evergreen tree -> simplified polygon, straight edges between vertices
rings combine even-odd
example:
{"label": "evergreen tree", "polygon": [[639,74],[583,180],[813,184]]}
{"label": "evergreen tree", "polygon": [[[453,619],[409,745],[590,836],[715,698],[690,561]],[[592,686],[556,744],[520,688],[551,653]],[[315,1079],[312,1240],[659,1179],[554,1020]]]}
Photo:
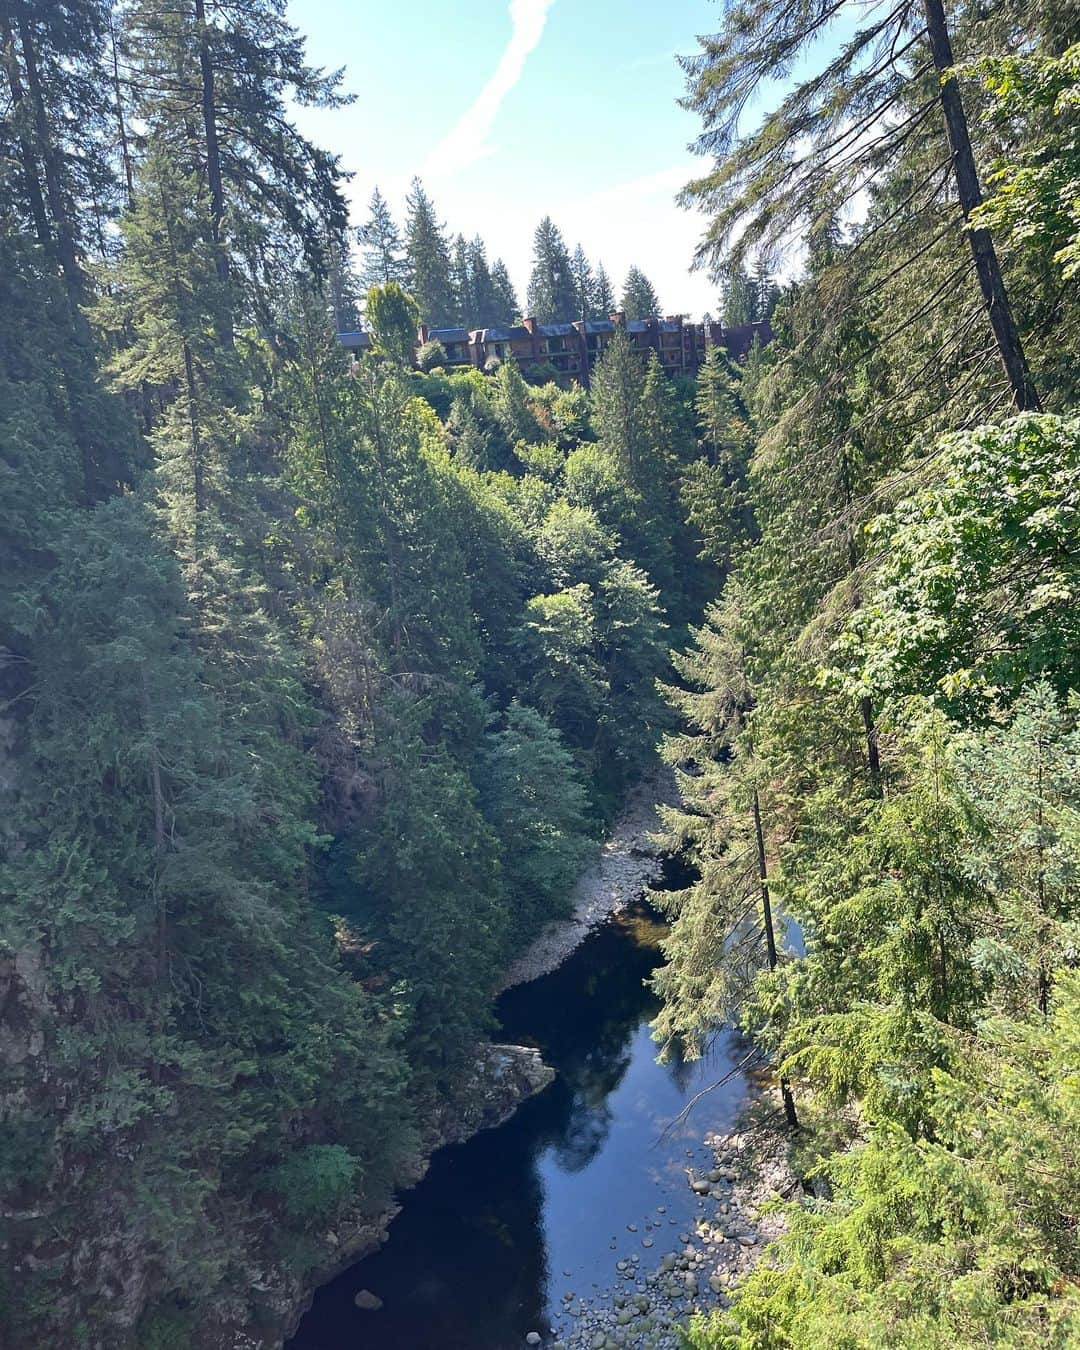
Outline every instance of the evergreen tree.
{"label": "evergreen tree", "polygon": [[407,279],[407,269],[401,237],[389,206],[376,186],[370,199],[368,219],[358,232],[361,254],[359,282],[365,291],[374,285],[382,285],[393,282],[404,285]]}
{"label": "evergreen tree", "polygon": [[[981,218],[969,226],[983,199],[964,100],[955,71],[972,36],[988,34],[1002,55],[1030,40],[1032,27],[1054,25],[1054,6],[1043,16],[1025,6],[998,16],[998,24],[989,27],[974,6],[962,5],[947,17],[941,0],[901,4],[886,17],[863,23],[826,63],[799,81],[783,102],[748,133],[741,125],[743,111],[765,81],[786,75],[796,60],[829,29],[838,12],[826,6],[807,17],[795,3],[777,10],[769,0],[742,0],[726,16],[723,32],[701,38],[701,56],[687,60],[688,105],[703,115],[706,127],[695,148],[714,159],[713,167],[685,189],[684,198],[705,203],[713,218],[697,255],[717,268],[729,243],[736,268],[755,246],[772,252],[798,231],[812,235],[850,197],[854,181],[869,190],[906,150],[929,111],[928,98],[936,98],[943,123],[929,161],[940,164],[947,153],[952,165],[952,185],[960,203],[965,228],[950,242],[968,246],[980,294],[1015,407],[1022,410],[1039,406],[993,241]],[[946,199],[946,179],[933,176],[919,212],[941,211]],[[851,127],[888,116],[888,133],[861,139],[850,135]],[[905,269],[924,260],[918,248],[901,259]],[[881,62],[878,53],[887,47],[905,58]],[[914,224],[911,212],[893,228],[903,232]]]}
{"label": "evergreen tree", "polygon": [[309,267],[318,275],[326,273],[325,240],[345,235],[347,219],[339,161],[301,136],[290,119],[288,102],[335,108],[346,100],[338,92],[341,72],[329,74],[305,64],[303,42],[272,0],[245,0],[224,6],[216,0],[196,0],[191,9],[164,4],[161,0],[135,0],[125,17],[124,47],[137,72],[135,110],[159,151],[167,146],[173,173],[196,184],[206,198],[207,235],[226,306],[220,336],[230,343],[235,322],[255,315],[264,318],[273,305],[262,286],[268,274],[285,270],[299,246]]}
{"label": "evergreen tree", "polygon": [[755,322],[770,320],[780,296],[780,289],[774,277],[770,274],[766,260],[762,255],[757,262],[752,280],[753,299],[752,318]]}
{"label": "evergreen tree", "polygon": [[507,710],[504,727],[488,735],[479,777],[481,809],[501,839],[515,839],[515,846],[505,857],[505,879],[513,906],[513,930],[528,934],[553,915],[566,911],[567,899],[589,849],[586,793],[574,760],[555,729],[537,711],[513,702]]}
{"label": "evergreen tree", "polygon": [[417,1084],[427,1090],[449,1086],[474,1040],[490,1019],[490,992],[506,938],[506,921],[496,838],[481,815],[470,782],[444,751],[427,749],[419,739],[396,736],[384,749],[380,771],[380,798],[374,818],[358,836],[353,875],[357,889],[351,912],[364,931],[384,947],[384,960],[409,1008],[408,1039],[415,1058],[424,1067]]}
{"label": "evergreen tree", "polygon": [[619,306],[628,320],[643,319],[658,316],[660,309],[660,305],[655,290],[643,272],[635,266],[631,266],[627,273]]}
{"label": "evergreen tree", "polygon": [[521,316],[521,306],[505,263],[500,259],[496,259],[491,272],[497,318],[499,324],[510,324]]}
{"label": "evergreen tree", "polygon": [[528,387],[515,360],[509,359],[502,363],[496,375],[491,403],[494,414],[510,442],[522,441],[529,442],[537,439],[538,427],[529,402]]}
{"label": "evergreen tree", "polygon": [[361,283],[354,268],[350,250],[346,237],[330,238],[326,244],[327,275],[326,280],[326,296],[335,333],[358,331],[360,326],[362,299]]}
{"label": "evergreen tree", "polygon": [[606,319],[616,310],[616,302],[613,288],[609,278],[602,264],[598,264],[594,274],[592,294],[590,301],[591,318]]}
{"label": "evergreen tree", "polygon": [[537,228],[534,238],[534,256],[526,303],[530,314],[543,323],[572,321],[575,317],[576,298],[574,273],[569,252],[561,234],[549,217],[544,217]]}
{"label": "evergreen tree", "polygon": [[418,178],[414,178],[407,198],[406,249],[409,289],[419,308],[421,322],[429,326],[446,326],[453,323],[457,312],[451,270],[450,252],[443,226],[439,221],[433,204]]}
{"label": "evergreen tree", "polygon": [[571,266],[575,290],[576,318],[593,318],[593,300],[595,281],[589,262],[580,243],[575,248],[571,261]]}
{"label": "evergreen tree", "polygon": [[724,271],[723,303],[721,313],[721,321],[726,328],[737,328],[750,324],[758,317],[759,299],[755,281],[748,276],[744,266],[740,263],[733,263]]}
{"label": "evergreen tree", "polygon": [[642,470],[647,448],[639,414],[644,380],[641,360],[625,328],[619,327],[594,371],[591,390],[592,420],[600,445],[609,453],[629,483],[635,485]]}
{"label": "evergreen tree", "polygon": [[482,239],[477,234],[468,246],[468,268],[475,311],[462,318],[467,328],[472,328],[492,326],[499,322],[507,322],[513,318],[516,305],[511,305],[509,315],[505,320],[500,313],[501,301],[492,272],[488,265],[486,249]]}
{"label": "evergreen tree", "polygon": [[457,324],[468,328],[474,326],[478,307],[470,258],[469,247],[463,235],[459,233],[454,241],[451,259],[451,281],[455,298],[455,320]]}

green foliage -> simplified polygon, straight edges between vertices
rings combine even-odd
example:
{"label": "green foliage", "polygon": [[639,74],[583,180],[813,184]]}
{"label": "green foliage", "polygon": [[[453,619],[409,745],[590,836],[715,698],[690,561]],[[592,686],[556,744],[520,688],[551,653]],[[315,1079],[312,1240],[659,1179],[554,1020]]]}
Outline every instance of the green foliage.
{"label": "green foliage", "polygon": [[359,1163],[344,1146],[333,1144],[319,1144],[304,1147],[291,1154],[289,1158],[266,1174],[264,1183],[268,1190],[279,1199],[289,1219],[302,1225],[324,1224],[332,1221],[353,1196]]}
{"label": "green foliage", "polygon": [[538,226],[534,238],[534,259],[528,287],[527,311],[541,323],[567,322],[580,317],[574,268],[564,238],[549,217],[545,216]]}
{"label": "green foliage", "polygon": [[434,204],[418,178],[414,178],[406,201],[407,211],[405,247],[408,291],[416,300],[420,320],[427,325],[438,327],[452,324],[457,318],[457,303],[451,270],[450,250],[444,227],[439,220]]}
{"label": "green foliage", "polygon": [[1051,675],[1065,687],[1076,687],[1080,677],[1074,658],[1080,637],[1075,628],[1077,575],[1069,543],[1077,533],[1077,486],[1080,481],[1080,423],[1035,415],[1017,419],[1002,428],[988,428],[948,438],[941,445],[927,485],[873,524],[873,540],[883,556],[872,597],[852,619],[841,650],[859,663],[859,691],[892,694],[930,689],[954,712],[974,717],[1000,694],[1011,698],[1034,673]]}
{"label": "green foliage", "polygon": [[437,367],[445,366],[447,359],[447,355],[442,343],[436,339],[429,339],[417,349],[415,360],[418,368],[426,373]]}
{"label": "green foliage", "polygon": [[660,314],[660,303],[655,290],[650,281],[640,269],[632,265],[627,273],[619,306],[627,320],[633,320],[653,318]]}
{"label": "green foliage", "polygon": [[1019,242],[1047,253],[1066,281],[1080,272],[1080,141],[1077,136],[1080,111],[1080,44],[1074,44],[1059,56],[1036,53],[985,58],[976,65],[996,103],[994,115],[1004,122],[1022,119],[1039,138],[1036,144],[1028,142],[1018,156],[999,162],[990,179],[995,192],[981,212],[981,218]]}
{"label": "green foliage", "polygon": [[365,289],[394,282],[404,286],[407,279],[407,272],[400,235],[389,206],[376,186],[370,198],[368,219],[358,232],[362,256],[360,282]]}
{"label": "green foliage", "polygon": [[590,848],[587,795],[574,760],[557,731],[535,710],[512,702],[501,729],[488,735],[479,771],[481,809],[500,839],[515,841],[504,857],[504,877],[512,903],[511,936],[532,932],[541,921],[567,911],[570,893]]}
{"label": "green foliage", "polygon": [[[370,287],[365,300],[365,317],[373,337],[374,349],[405,369],[409,369],[413,363],[417,328],[420,312],[417,302],[394,281]],[[421,364],[422,370],[439,363],[430,359],[427,365]]]}
{"label": "green foliage", "polygon": [[790,1233],[741,1288],[730,1317],[692,1327],[688,1342],[699,1350],[774,1346],[931,1347],[984,1344],[1030,1347],[1071,1345],[1080,1330],[1080,1303],[1075,1282],[1075,1158],[1080,1139],[1076,1070],[1080,1048],[1080,983],[1073,971],[1063,975],[1048,1020],[994,1018],[977,1037],[955,1037],[949,1067],[934,1072],[929,1105],[936,1124],[934,1137],[917,1139],[885,1124],[826,1167],[837,1198],[789,1210]]}

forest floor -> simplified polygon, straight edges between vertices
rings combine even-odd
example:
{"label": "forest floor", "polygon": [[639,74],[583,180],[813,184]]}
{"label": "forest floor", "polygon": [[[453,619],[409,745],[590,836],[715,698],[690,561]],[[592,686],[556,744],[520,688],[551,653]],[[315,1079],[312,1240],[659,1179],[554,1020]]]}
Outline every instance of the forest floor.
{"label": "forest floor", "polygon": [[676,801],[676,786],[670,770],[662,767],[635,788],[595,857],[576,882],[572,895],[572,914],[567,918],[553,921],[510,966],[500,991],[537,979],[556,969],[600,923],[638,900],[647,886],[661,875],[662,859],[651,837],[658,827],[657,806]]}

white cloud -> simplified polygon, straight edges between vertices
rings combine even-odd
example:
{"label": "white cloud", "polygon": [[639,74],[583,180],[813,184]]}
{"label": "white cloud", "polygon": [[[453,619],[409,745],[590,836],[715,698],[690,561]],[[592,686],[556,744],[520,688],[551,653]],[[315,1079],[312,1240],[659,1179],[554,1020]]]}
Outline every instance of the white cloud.
{"label": "white cloud", "polygon": [[454,174],[492,153],[493,147],[488,141],[501,104],[521,78],[527,58],[541,40],[549,10],[554,0],[510,0],[509,8],[512,32],[494,73],[468,110],[428,156],[421,172],[423,177],[438,179]]}

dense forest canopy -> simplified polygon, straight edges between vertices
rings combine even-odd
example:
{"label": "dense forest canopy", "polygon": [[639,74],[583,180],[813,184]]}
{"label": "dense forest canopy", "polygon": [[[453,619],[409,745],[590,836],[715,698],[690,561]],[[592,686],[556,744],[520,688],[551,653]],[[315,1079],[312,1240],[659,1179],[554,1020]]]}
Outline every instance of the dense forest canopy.
{"label": "dense forest canopy", "polygon": [[[857,5],[738,0],[684,66],[705,164],[684,195],[709,217],[699,259],[720,283],[727,326],[769,318],[776,339],[737,365],[711,347],[695,380],[672,379],[618,327],[587,389],[528,381],[511,358],[484,372],[413,359],[417,325],[480,327],[519,319],[521,296],[479,234],[451,236],[419,178],[400,222],[377,190],[356,233],[349,226],[341,164],[297,130],[295,104],[335,107],[350,95],[340,74],[313,68],[280,0],[9,0],[0,16],[0,1073],[0,1324],[13,1345],[212,1347],[221,1328],[259,1323],[268,1268],[301,1280],[323,1267],[328,1224],[377,1213],[412,1171],[430,1121],[451,1102],[491,1021],[491,997],[513,955],[554,915],[626,793],[664,752],[683,791],[662,826],[692,878],[670,897],[658,1038],[692,1047],[734,1016],[777,1070],[803,1193],[781,1238],[723,1314],[689,1331],[696,1347],[1066,1345],[1080,1339],[1077,880],[1080,870],[1077,586],[1080,32],[1070,0]],[[657,312],[657,290],[636,265],[621,288],[543,216],[524,305],[540,322]],[[848,10],[858,29],[753,127],[746,108]],[[355,363],[335,336],[364,323],[373,348]],[[793,243],[806,254],[800,278],[781,287],[775,273]],[[797,959],[782,940],[791,919],[806,939]]]}
{"label": "dense forest canopy", "polygon": [[[518,297],[479,237],[449,239],[424,185],[414,181],[403,230],[377,192],[357,242],[349,237],[340,164],[300,134],[289,112],[295,101],[333,107],[346,97],[340,76],[312,68],[276,0],[18,3],[3,16],[0,519],[2,1051],[3,1324],[17,1344],[187,1346],[258,1316],[257,1272],[268,1262],[302,1277],[326,1258],[319,1235],[342,1213],[375,1214],[414,1167],[418,1141],[469,1065],[509,958],[565,903],[572,882],[625,792],[651,764],[667,712],[656,688],[672,641],[717,589],[722,547],[714,525],[733,476],[715,441],[744,414],[738,370],[716,352],[707,383],[725,410],[706,435],[696,424],[694,383],[674,384],[619,334],[595,374],[593,392],[526,382],[512,360],[493,372],[412,369],[416,323],[513,320]],[[529,299],[556,317],[612,310],[611,282],[546,221]],[[376,349],[355,364],[335,338],[364,319]]]}
{"label": "dense forest canopy", "polygon": [[[1079,32],[1075,6],[1054,3],[811,5],[739,0],[685,64],[688,105],[701,114],[704,169],[683,194],[710,216],[699,254],[740,314],[770,300],[748,269],[801,240],[806,273],[772,305],[776,337],[743,385],[749,421],[740,503],[749,526],[733,542],[726,579],[665,690],[682,723],[664,744],[682,786],[682,806],[664,813],[669,843],[694,862],[691,884],[671,897],[658,1038],[702,1043],[723,1018],[738,1017],[777,1069],[800,1194],[786,1209],[787,1230],[735,1292],[729,1311],[693,1322],[694,1347],[1071,1346],[1080,1336],[1077,1190],[1079,1149],[1077,948],[1080,780],[1077,761],[1076,502],[1080,423],[1076,418]],[[787,75],[805,55],[809,68],[756,123],[745,112],[764,82]],[[806,953],[784,950],[783,929],[794,921]],[[856,30],[815,48],[840,18]]]}

